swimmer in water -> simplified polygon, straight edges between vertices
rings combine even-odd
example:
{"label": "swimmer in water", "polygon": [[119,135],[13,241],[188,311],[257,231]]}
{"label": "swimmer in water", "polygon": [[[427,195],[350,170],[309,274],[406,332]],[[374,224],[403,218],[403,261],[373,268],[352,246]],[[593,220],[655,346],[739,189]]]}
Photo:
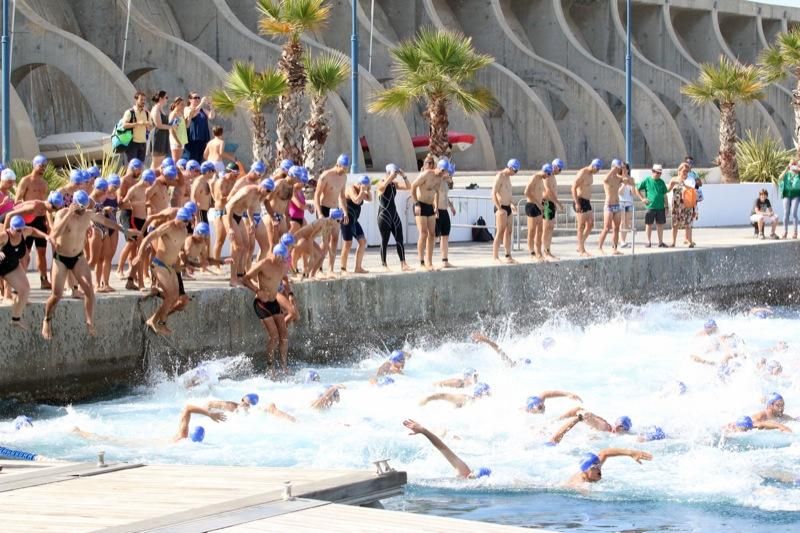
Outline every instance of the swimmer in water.
{"label": "swimmer in water", "polygon": [[568,420],[545,444],[548,446],[555,446],[559,444],[567,433],[576,425],[583,420],[583,416],[580,414]]}
{"label": "swimmer in water", "polygon": [[774,392],[767,398],[765,408],[752,416],[752,421],[755,423],[771,420],[772,421],[793,421],[798,419],[789,415],[784,412],[785,404],[784,398],[778,392]]}
{"label": "swimmer in water", "polygon": [[786,426],[772,420],[768,420],[754,421],[750,416],[743,416],[735,422],[727,424],[723,429],[724,433],[741,433],[750,431],[755,429],[764,430],[778,430],[782,432],[787,432],[791,434],[792,430]]}
{"label": "swimmer in water", "polygon": [[478,371],[472,368],[464,369],[463,376],[464,377],[447,379],[434,383],[434,386],[450,388],[463,388],[478,383]]}
{"label": "swimmer in water", "polygon": [[659,440],[663,440],[667,438],[666,434],[661,427],[657,426],[652,426],[645,431],[639,434],[637,438],[638,442],[647,442]]}
{"label": "swimmer in water", "polygon": [[525,409],[528,413],[535,414],[543,414],[545,411],[545,401],[551,398],[566,397],[582,403],[582,399],[576,394],[568,392],[555,390],[545,391],[539,394],[540,395],[530,396],[527,400]]}
{"label": "swimmer in water", "polygon": [[420,401],[420,405],[423,406],[430,402],[440,400],[452,403],[455,407],[460,408],[473,401],[490,395],[491,393],[489,385],[485,383],[477,383],[473,391],[472,395],[463,394],[441,393],[436,393],[429,396]]}
{"label": "swimmer in water", "polygon": [[640,464],[642,460],[652,461],[653,456],[646,452],[632,449],[612,448],[608,448],[596,453],[586,453],[580,464],[580,472],[574,475],[566,484],[569,487],[578,488],[583,487],[585,483],[594,483],[599,482],[602,478],[602,467],[608,458],[624,456],[631,458]]}
{"label": "swimmer in water", "polygon": [[[260,399],[258,394],[252,393],[248,393],[243,396],[240,402],[213,400],[207,402],[206,409],[216,411],[239,412],[249,413],[251,407],[258,405]],[[280,418],[282,418],[291,422],[296,422],[295,418],[287,413],[278,409],[274,403],[269,404],[259,409],[259,410]]]}
{"label": "swimmer in water", "polygon": [[319,373],[315,370],[313,369],[309,369],[306,373],[304,377],[304,382],[306,383],[310,383],[319,382],[321,378],[320,377]]}
{"label": "swimmer in water", "polygon": [[493,341],[481,333],[477,331],[472,333],[471,337],[474,342],[478,343],[482,343],[487,345],[495,351],[501,358],[506,366],[513,367],[517,365],[517,362],[508,357],[508,355]]}
{"label": "swimmer in water", "polygon": [[576,407],[563,414],[559,419],[564,419],[573,417],[579,415],[583,415],[583,421],[589,426],[598,431],[607,432],[616,434],[623,433],[629,433],[632,427],[632,422],[629,416],[622,416],[617,419],[613,425],[601,417],[583,409],[582,407]]}
{"label": "swimmer in water", "polygon": [[378,377],[389,374],[402,374],[405,364],[407,358],[410,358],[411,354],[400,350],[394,350],[391,355],[390,358],[386,361],[377,369],[375,377]]}
{"label": "swimmer in water", "polygon": [[404,426],[410,430],[410,435],[415,435],[420,434],[426,437],[431,444],[439,451],[452,466],[456,470],[457,478],[462,479],[475,479],[483,477],[487,477],[491,475],[491,469],[484,467],[474,470],[470,469],[468,465],[462,460],[437,436],[420,424],[413,420],[408,419],[403,422]]}
{"label": "swimmer in water", "polygon": [[311,404],[312,408],[319,410],[327,410],[332,406],[334,402],[336,403],[340,402],[340,395],[339,390],[346,388],[343,384],[327,386],[326,390]]}
{"label": "swimmer in water", "polygon": [[749,314],[753,316],[758,318],[765,319],[770,317],[774,315],[774,311],[768,306],[758,306],[750,309]]}

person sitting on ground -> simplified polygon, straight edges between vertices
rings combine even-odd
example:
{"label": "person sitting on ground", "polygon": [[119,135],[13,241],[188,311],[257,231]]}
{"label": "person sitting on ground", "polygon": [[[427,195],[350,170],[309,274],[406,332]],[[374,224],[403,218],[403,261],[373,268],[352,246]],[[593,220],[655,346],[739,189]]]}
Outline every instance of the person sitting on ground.
{"label": "person sitting on ground", "polygon": [[555,390],[551,390],[549,391],[544,391],[538,395],[530,396],[527,400],[525,409],[528,413],[535,414],[544,414],[545,410],[545,401],[550,398],[565,397],[575,400],[582,403],[582,399],[576,394],[568,392]]}
{"label": "person sitting on ground", "polygon": [[476,331],[472,333],[471,337],[474,342],[479,343],[483,343],[487,345],[493,349],[501,358],[506,366],[511,367],[516,366],[517,362],[510,359],[504,351],[493,341],[481,333]]}
{"label": "person sitting on ground", "polygon": [[389,359],[382,364],[376,371],[376,377],[377,377],[389,374],[402,374],[405,364],[406,359],[410,357],[411,354],[400,350],[394,350]]}
{"label": "person sitting on ground", "polygon": [[585,483],[592,483],[599,482],[602,478],[602,474],[601,469],[607,459],[613,457],[626,456],[631,458],[640,464],[642,460],[652,461],[653,456],[646,452],[631,449],[613,448],[608,448],[596,453],[586,453],[580,464],[580,472],[576,474],[567,482],[567,486],[576,487],[581,487]]}
{"label": "person sitting on ground", "polygon": [[472,395],[463,394],[441,393],[432,394],[420,401],[420,405],[423,406],[432,401],[440,400],[452,403],[455,407],[460,408],[468,403],[481,398],[485,396],[489,396],[491,393],[489,385],[485,383],[477,383],[474,388]]}
{"label": "person sitting on ground", "polygon": [[347,388],[341,384],[327,386],[325,391],[319,395],[319,396],[311,405],[312,408],[319,410],[327,410],[332,406],[334,402],[336,403],[340,402],[340,394],[339,390]]}
{"label": "person sitting on ground", "polygon": [[[213,400],[207,402],[206,407],[209,410],[233,412],[249,412],[250,407],[255,407],[259,402],[259,395],[255,393],[248,393],[243,396],[240,402]],[[278,409],[274,403],[270,403],[259,410],[277,417],[282,418],[291,422],[296,422],[295,418],[287,413]]]}
{"label": "person sitting on ground", "polygon": [[782,432],[787,432],[791,434],[792,430],[786,426],[772,420],[767,420],[755,421],[749,416],[742,416],[735,422],[727,424],[722,430],[726,433],[741,433],[753,430],[753,429],[768,430],[778,430]]}
{"label": "person sitting on ground", "polygon": [[779,239],[776,230],[778,222],[778,218],[775,214],[768,196],[768,190],[762,189],[759,193],[758,197],[755,201],[751,217],[750,216],[751,223],[756,224],[757,235],[761,239],[765,239],[764,230],[765,225],[771,225],[771,230],[770,239]]}
{"label": "person sitting on ground", "polygon": [[754,423],[770,420],[777,421],[793,421],[797,419],[789,415],[784,412],[785,404],[784,398],[778,392],[773,392],[766,400],[765,408],[761,411],[753,415],[752,419]]}
{"label": "person sitting on ground", "polygon": [[621,433],[629,433],[632,427],[632,422],[629,416],[622,416],[617,419],[613,425],[601,417],[589,411],[585,410],[581,407],[576,407],[563,414],[559,419],[567,419],[579,415],[583,415],[583,422],[597,431],[607,432],[616,434]]}
{"label": "person sitting on ground", "polygon": [[434,386],[452,388],[464,388],[468,386],[476,384],[478,381],[478,371],[472,368],[464,369],[463,377],[459,378],[453,378],[440,381],[434,383]]}
{"label": "person sitting on ground", "polygon": [[454,468],[459,479],[474,479],[483,477],[487,477],[491,475],[491,469],[482,466],[478,470],[474,471],[462,460],[437,436],[420,424],[413,420],[408,419],[403,422],[404,426],[410,430],[410,435],[415,435],[420,434],[426,437],[431,444],[437,449]]}

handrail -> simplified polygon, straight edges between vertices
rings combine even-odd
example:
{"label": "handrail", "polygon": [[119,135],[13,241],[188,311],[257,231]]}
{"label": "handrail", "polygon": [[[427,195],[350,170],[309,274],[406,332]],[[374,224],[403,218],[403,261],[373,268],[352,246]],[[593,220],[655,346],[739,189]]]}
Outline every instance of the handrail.
{"label": "handrail", "polygon": [[[405,244],[409,244],[409,228],[410,220],[415,220],[415,216],[413,212],[412,197],[410,196],[406,198],[405,208],[405,219],[404,234]],[[451,201],[455,199],[470,202],[472,201],[478,204],[483,203],[489,203],[492,208],[491,201],[491,197],[472,196],[453,194],[449,194],[448,197]],[[496,225],[487,220],[485,226],[460,222],[451,222],[451,227],[460,228],[485,228],[488,230],[497,230]],[[463,213],[470,213],[469,209],[458,210],[453,217],[457,217]],[[517,213],[517,218],[520,218]],[[512,224],[512,231],[514,226]]]}

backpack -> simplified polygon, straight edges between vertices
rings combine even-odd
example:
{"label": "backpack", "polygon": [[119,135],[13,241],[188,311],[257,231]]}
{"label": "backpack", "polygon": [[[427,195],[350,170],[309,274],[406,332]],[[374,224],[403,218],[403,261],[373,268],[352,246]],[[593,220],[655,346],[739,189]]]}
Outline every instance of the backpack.
{"label": "backpack", "polygon": [[[124,114],[123,116],[116,125],[114,131],[112,132],[111,139],[112,149],[114,153],[118,153],[125,152],[133,137],[133,129],[124,129]],[[132,119],[135,116],[135,110],[131,107],[130,111]]]}
{"label": "backpack", "polygon": [[695,208],[697,205],[698,197],[697,190],[693,188],[689,187],[683,187],[682,197],[683,203],[684,208]]}
{"label": "backpack", "polygon": [[483,217],[479,217],[475,223],[475,227],[472,228],[472,238],[474,242],[491,242],[495,239],[486,227],[486,223]]}

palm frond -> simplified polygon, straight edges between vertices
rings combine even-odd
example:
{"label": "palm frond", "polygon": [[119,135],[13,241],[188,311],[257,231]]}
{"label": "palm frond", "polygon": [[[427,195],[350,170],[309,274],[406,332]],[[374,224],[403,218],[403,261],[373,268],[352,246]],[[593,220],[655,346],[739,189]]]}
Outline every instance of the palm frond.
{"label": "palm frond", "polygon": [[256,6],[261,16],[259,23],[259,30],[265,34],[284,37],[290,40],[297,40],[302,33],[318,30],[326,23],[330,15],[330,6],[325,4],[326,0],[258,0]]}
{"label": "palm frond", "polygon": [[381,91],[372,102],[368,105],[368,111],[372,113],[388,114],[399,112],[404,112],[411,108],[412,103],[416,100],[418,96],[407,88],[398,86]]}
{"label": "palm frond", "polygon": [[465,90],[452,91],[451,99],[462,108],[466,114],[483,113],[495,107],[497,103],[492,93],[487,89],[483,87],[478,87]]}
{"label": "palm frond", "polygon": [[401,77],[409,73],[416,72],[420,67],[422,60],[420,52],[414,40],[406,40],[390,50],[390,52],[394,59],[394,63],[393,68],[397,76]]}
{"label": "palm frond", "polygon": [[762,70],[753,65],[743,65],[722,56],[716,64],[702,64],[700,74],[696,80],[682,87],[681,91],[698,104],[703,104],[716,101],[722,104],[734,104],[738,102],[749,102],[763,98],[763,91],[765,87]]}
{"label": "palm frond", "polygon": [[795,27],[791,30],[780,34],[776,40],[776,47],[779,49],[785,65],[790,68],[796,68],[800,67],[800,28]]}
{"label": "palm frond", "polygon": [[308,88],[313,92],[317,94],[323,94],[333,91],[349,77],[350,73],[350,62],[348,58],[341,54],[331,53],[324,53],[314,56],[307,54],[304,58]]}
{"label": "palm frond", "polygon": [[276,100],[287,92],[289,88],[288,80],[285,74],[274,69],[270,68],[259,74],[255,81],[254,92],[257,97],[257,106],[259,109]]}
{"label": "palm frond", "polygon": [[236,103],[223,89],[213,89],[210,93],[211,102],[215,109],[224,115],[228,115],[233,114],[236,110]]}
{"label": "palm frond", "polygon": [[778,47],[770,47],[763,50],[759,57],[759,63],[761,66],[765,81],[771,83],[778,81],[785,78],[787,74],[783,56]]}

